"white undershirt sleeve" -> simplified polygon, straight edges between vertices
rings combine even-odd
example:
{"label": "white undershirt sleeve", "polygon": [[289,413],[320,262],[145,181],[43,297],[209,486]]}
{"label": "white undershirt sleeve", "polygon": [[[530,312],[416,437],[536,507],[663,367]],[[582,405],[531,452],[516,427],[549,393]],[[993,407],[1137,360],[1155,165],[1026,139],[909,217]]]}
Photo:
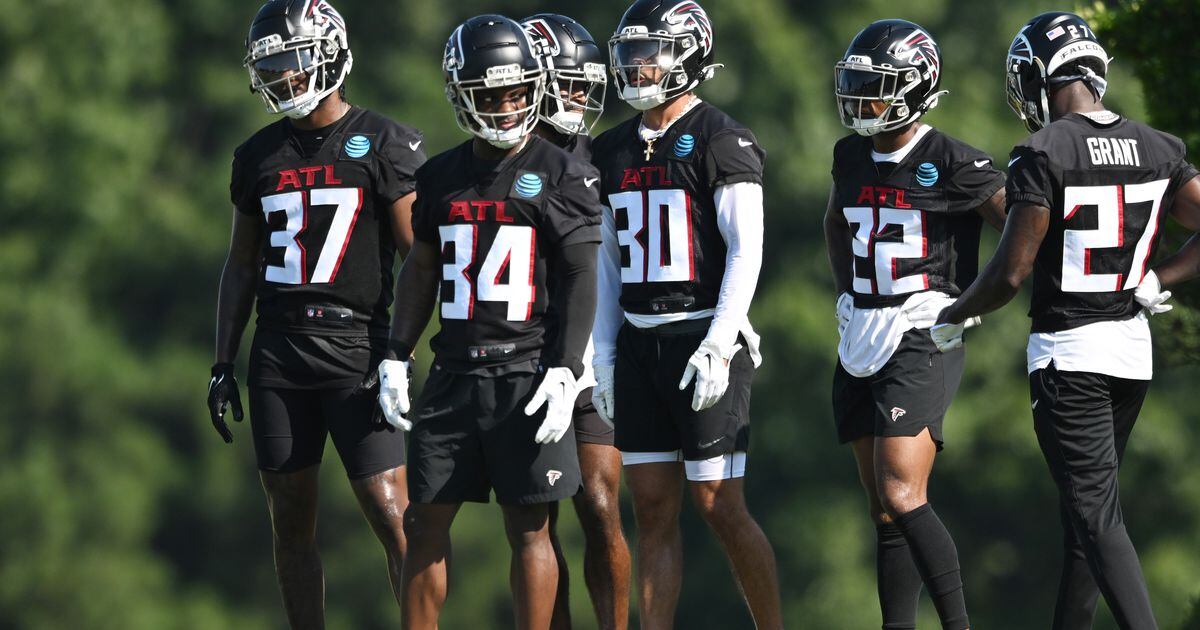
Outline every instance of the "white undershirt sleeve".
{"label": "white undershirt sleeve", "polygon": [[592,333],[594,352],[592,364],[598,366],[615,366],[616,352],[616,337],[623,320],[623,312],[619,300],[621,289],[620,254],[613,211],[608,206],[602,206],[601,234],[602,238],[597,261],[597,307]]}
{"label": "white undershirt sleeve", "polygon": [[735,344],[739,331],[748,330],[748,313],[756,287],[761,267],[764,225],[763,192],[760,183],[740,182],[719,187],[714,195],[718,227],[727,245],[726,263],[715,314],[706,338],[726,348]]}

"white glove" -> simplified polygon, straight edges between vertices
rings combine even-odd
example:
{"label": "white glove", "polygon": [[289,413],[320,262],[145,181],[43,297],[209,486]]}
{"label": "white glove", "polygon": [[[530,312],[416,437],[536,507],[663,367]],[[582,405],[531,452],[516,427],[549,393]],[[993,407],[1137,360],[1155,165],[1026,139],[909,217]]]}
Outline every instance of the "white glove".
{"label": "white glove", "polygon": [[546,408],[545,417],[535,436],[535,442],[541,444],[553,443],[559,442],[570,428],[577,391],[575,379],[570,369],[565,367],[547,368],[544,378],[525,409],[526,415],[533,416],[544,404]]}
{"label": "white glove", "polygon": [[945,352],[962,347],[962,339],[963,331],[967,328],[973,327],[979,324],[981,320],[977,317],[972,317],[961,323],[956,324],[946,323],[933,325],[929,330],[931,336],[939,351]]}
{"label": "white glove", "polygon": [[1152,315],[1164,313],[1173,309],[1173,305],[1165,304],[1172,295],[1171,291],[1163,291],[1159,280],[1154,271],[1148,271],[1134,291],[1134,300]]}
{"label": "white glove", "polygon": [[600,418],[612,428],[615,414],[615,400],[614,391],[615,387],[614,366],[610,365],[593,365],[595,379],[597,383],[593,388],[591,400]]}
{"label": "white glove", "polygon": [[391,360],[382,360],[379,365],[378,370],[380,390],[379,397],[379,403],[386,421],[393,426],[403,431],[409,431],[412,427],[412,422],[403,416],[410,410],[409,383],[409,365],[407,361]]}
{"label": "white glove", "polygon": [[705,338],[690,358],[679,385],[679,390],[684,390],[695,376],[695,387],[691,406],[694,411],[701,411],[714,405],[724,395],[729,383],[729,364],[731,359],[742,347],[739,343],[729,348],[722,348],[715,342]]}
{"label": "white glove", "polygon": [[845,330],[849,323],[853,312],[853,296],[848,292],[843,292],[838,297],[836,303],[836,310],[835,312],[838,323],[838,329],[839,337],[843,335]]}

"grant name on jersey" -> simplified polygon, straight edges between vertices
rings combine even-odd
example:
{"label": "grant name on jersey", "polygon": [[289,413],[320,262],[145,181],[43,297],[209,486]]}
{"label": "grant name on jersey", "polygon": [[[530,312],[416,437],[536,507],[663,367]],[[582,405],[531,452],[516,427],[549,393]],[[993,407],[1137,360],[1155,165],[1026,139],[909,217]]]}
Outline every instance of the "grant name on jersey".
{"label": "grant name on jersey", "polygon": [[1086,141],[1089,157],[1092,165],[1141,166],[1142,162],[1138,150],[1138,140],[1130,138],[1087,137]]}

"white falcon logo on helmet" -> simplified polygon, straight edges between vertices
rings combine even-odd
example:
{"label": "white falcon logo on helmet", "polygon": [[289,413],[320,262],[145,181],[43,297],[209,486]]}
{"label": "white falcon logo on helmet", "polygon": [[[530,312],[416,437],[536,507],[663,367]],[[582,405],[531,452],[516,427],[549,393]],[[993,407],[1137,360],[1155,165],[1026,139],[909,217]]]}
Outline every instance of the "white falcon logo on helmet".
{"label": "white falcon logo on helmet", "polygon": [[711,51],[713,43],[713,31],[711,23],[705,11],[695,2],[689,0],[676,5],[666,14],[664,19],[671,24],[681,24],[685,27],[696,32],[698,41],[704,56],[708,55]]}

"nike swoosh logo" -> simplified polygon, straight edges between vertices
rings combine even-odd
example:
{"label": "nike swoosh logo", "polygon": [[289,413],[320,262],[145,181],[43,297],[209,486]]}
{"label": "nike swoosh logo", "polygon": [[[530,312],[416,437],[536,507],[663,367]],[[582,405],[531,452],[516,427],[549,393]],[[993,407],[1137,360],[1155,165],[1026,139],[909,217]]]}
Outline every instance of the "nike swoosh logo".
{"label": "nike swoosh logo", "polygon": [[990,163],[990,160],[977,160],[973,162],[976,168],[981,168]]}
{"label": "nike swoosh logo", "polygon": [[1010,167],[1021,158],[1019,156],[1011,159],[1007,164],[1008,167]]}
{"label": "nike swoosh logo", "polygon": [[753,143],[749,141],[739,138],[738,137],[738,142],[739,146],[743,148],[752,146]]}
{"label": "nike swoosh logo", "polygon": [[420,141],[412,142],[408,143],[408,145],[412,151],[416,151],[419,148],[423,141],[418,140]]}
{"label": "nike swoosh logo", "polygon": [[590,187],[598,181],[598,178],[584,178],[584,182],[586,187]]}
{"label": "nike swoosh logo", "polygon": [[1038,400],[1034,400],[1032,404],[1031,409],[1036,410],[1036,408],[1038,404],[1039,401]]}
{"label": "nike swoosh logo", "polygon": [[725,436],[722,436],[712,441],[707,443],[702,443],[698,445],[702,449],[710,447],[720,442],[725,439]]}

